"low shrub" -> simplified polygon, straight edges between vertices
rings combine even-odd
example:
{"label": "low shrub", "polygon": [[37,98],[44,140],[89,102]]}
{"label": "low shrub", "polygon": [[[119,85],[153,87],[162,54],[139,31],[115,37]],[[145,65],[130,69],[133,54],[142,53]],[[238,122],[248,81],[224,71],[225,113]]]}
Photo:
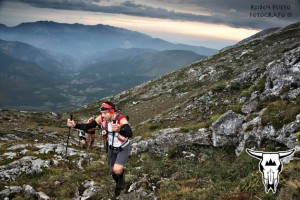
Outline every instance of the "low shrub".
{"label": "low shrub", "polygon": [[284,125],[289,123],[295,120],[296,115],[299,114],[300,110],[299,106],[293,103],[285,101],[279,100],[269,104],[266,109],[262,116],[261,122],[263,126],[270,124],[277,130],[281,129]]}

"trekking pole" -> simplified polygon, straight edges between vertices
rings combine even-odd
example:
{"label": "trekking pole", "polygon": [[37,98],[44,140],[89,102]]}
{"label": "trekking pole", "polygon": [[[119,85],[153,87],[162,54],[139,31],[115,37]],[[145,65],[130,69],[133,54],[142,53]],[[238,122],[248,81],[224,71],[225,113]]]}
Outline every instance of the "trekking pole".
{"label": "trekking pole", "polygon": [[86,149],[85,149],[88,160],[88,164],[90,165],[90,160],[91,160],[89,152],[89,147],[87,145]]}
{"label": "trekking pole", "polygon": [[99,140],[99,160],[101,157],[101,144],[102,138],[101,140],[102,135],[100,129],[101,128],[98,128]]}
{"label": "trekking pole", "polygon": [[[109,148],[110,146],[108,141],[108,149],[110,150],[108,150],[110,153],[109,168],[109,177],[112,175],[112,171],[111,166],[112,168],[111,164],[112,165],[113,152],[113,148],[115,133],[115,131],[113,131],[112,134],[112,141],[111,148]],[[113,120],[113,124],[117,123],[116,122],[116,120]],[[109,142],[109,138],[108,136],[108,140]],[[109,189],[108,191],[110,191]],[[109,182],[108,183],[109,185]]]}
{"label": "trekking pole", "polygon": [[[66,153],[65,154],[67,158],[67,153],[69,142],[70,135],[71,131],[71,127],[69,127],[69,131],[67,140]],[[73,118],[73,116],[71,113],[70,115],[70,120],[74,119]]]}
{"label": "trekking pole", "polygon": [[101,151],[101,145],[102,137],[101,139],[102,135],[101,133],[102,133],[99,127],[98,127],[99,141],[99,154]]}

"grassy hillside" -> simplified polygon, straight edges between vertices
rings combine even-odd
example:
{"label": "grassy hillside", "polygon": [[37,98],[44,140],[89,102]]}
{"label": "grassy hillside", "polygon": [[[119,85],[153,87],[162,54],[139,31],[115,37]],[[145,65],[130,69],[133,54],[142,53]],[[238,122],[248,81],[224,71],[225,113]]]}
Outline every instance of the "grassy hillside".
{"label": "grassy hillside", "polygon": [[[300,163],[296,159],[288,164],[284,164],[284,169],[280,176],[280,183],[276,194],[270,193],[266,195],[261,180],[261,175],[258,170],[258,160],[252,158],[244,152],[238,158],[235,154],[235,146],[229,145],[219,148],[208,146],[190,145],[188,146],[175,146],[169,149],[167,155],[163,154],[147,152],[132,155],[126,167],[126,192],[122,195],[121,199],[173,199],[234,199],[238,200],[261,199],[297,199],[299,192]],[[79,151],[79,153],[67,157],[52,150],[47,153],[38,153],[41,149],[41,144],[60,144],[64,143],[62,151],[65,151],[68,133],[68,128],[64,126],[65,121],[60,120],[62,116],[57,116],[50,113],[32,113],[1,110],[0,136],[1,140],[0,147],[1,156],[0,167],[10,164],[25,156],[33,156],[50,162],[49,166],[38,172],[27,174],[23,174],[13,181],[0,181],[0,198],[4,196],[1,192],[10,186],[20,186],[29,185],[36,191],[42,192],[53,199],[70,199],[81,196],[92,185],[93,191],[88,199],[98,200],[111,198],[113,191],[113,182],[109,172],[102,138],[96,137],[97,148],[90,150],[83,150],[78,146],[76,130],[71,130],[71,136],[69,152]],[[271,151],[286,150],[283,145],[266,140],[260,147],[265,151]],[[34,199],[38,197],[21,188],[21,192],[12,193],[9,199]],[[3,142],[3,138],[8,137],[9,132],[22,140],[10,140]],[[18,154],[9,158],[14,151]],[[11,149],[17,145],[21,145],[17,148]],[[8,121],[11,126],[6,126]],[[129,192],[130,185],[133,189]],[[299,158],[299,154],[294,156]]]}
{"label": "grassy hillside", "polygon": [[[207,127],[213,122],[216,117],[221,115],[230,110],[240,113],[245,102],[250,100],[252,94],[264,95],[266,84],[272,84],[268,77],[264,75],[267,69],[269,63],[273,62],[280,58],[283,58],[285,53],[300,46],[299,39],[299,28],[290,28],[268,36],[262,40],[253,40],[243,45],[232,48],[200,61],[192,64],[182,69],[155,79],[132,89],[103,100],[110,100],[118,104],[122,111],[131,117],[131,121],[139,134],[149,133],[156,129],[171,127],[185,127],[196,128]],[[280,90],[282,93],[261,98],[256,106],[258,107],[249,115],[249,119],[256,115],[255,112],[259,112],[263,108],[272,107],[275,103],[282,108],[284,113],[288,113],[288,120],[294,119],[299,110],[296,108],[299,104],[299,95],[296,91],[296,97],[292,99],[284,99],[283,96],[289,92],[298,89],[300,84],[296,81],[288,84]],[[83,108],[78,109],[73,113],[83,113],[86,115],[96,115],[100,104],[100,101]],[[234,80],[248,73],[250,75],[243,80],[238,82]],[[288,108],[294,108],[289,113]]]}

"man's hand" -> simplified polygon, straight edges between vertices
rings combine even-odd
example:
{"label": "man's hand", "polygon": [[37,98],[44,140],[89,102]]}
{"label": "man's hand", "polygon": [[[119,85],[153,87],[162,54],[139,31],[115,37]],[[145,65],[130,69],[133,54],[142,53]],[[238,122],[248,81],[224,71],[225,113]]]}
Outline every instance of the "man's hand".
{"label": "man's hand", "polygon": [[75,127],[76,124],[74,120],[72,120],[68,119],[67,122],[67,126],[70,127]]}
{"label": "man's hand", "polygon": [[120,130],[120,124],[112,124],[112,131],[117,132],[121,131]]}

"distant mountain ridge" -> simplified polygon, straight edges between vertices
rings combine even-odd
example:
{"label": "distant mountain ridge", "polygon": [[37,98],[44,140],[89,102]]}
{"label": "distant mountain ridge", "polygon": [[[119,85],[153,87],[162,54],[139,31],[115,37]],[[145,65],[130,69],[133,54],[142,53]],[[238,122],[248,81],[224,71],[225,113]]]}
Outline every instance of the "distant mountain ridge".
{"label": "distant mountain ridge", "polygon": [[160,51],[165,50],[190,50],[195,52],[198,54],[207,56],[211,55],[217,51],[216,49],[179,44],[174,44],[157,38],[153,38],[147,35],[135,31],[131,31],[106,25],[100,25],[65,24],[48,21],[37,21],[39,22],[27,23],[23,23],[17,26],[13,27],[0,26],[0,39],[11,41],[19,41],[27,43],[39,48],[45,49],[62,53],[73,56],[75,58],[80,60],[91,54],[95,53],[100,50],[105,51],[117,48],[142,48],[158,50]]}
{"label": "distant mountain ridge", "polygon": [[[82,75],[87,74],[90,78],[93,74],[97,73],[105,75],[108,74],[113,74],[115,75],[119,73],[125,75],[129,76],[135,74],[139,76],[144,76],[152,78],[177,70],[184,66],[188,64],[193,60],[196,61],[206,57],[197,54],[191,51],[179,50],[153,51],[140,51],[138,56],[121,57],[118,59],[110,61],[102,60],[87,66],[83,69],[83,73]],[[128,68],[124,68],[124,66],[129,66]],[[102,67],[96,67],[100,65]]]}
{"label": "distant mountain ridge", "polygon": [[41,107],[51,99],[53,104],[66,101],[68,100],[60,94],[55,86],[56,81],[52,74],[39,66],[39,65],[14,58],[1,52],[0,53],[0,86],[1,94],[0,103],[1,107],[8,105],[12,107],[17,107],[22,104],[24,109],[26,108],[32,111],[32,107],[38,108]]}
{"label": "distant mountain ridge", "polygon": [[74,65],[74,61],[71,58],[64,55],[55,53],[56,52],[51,52],[41,49],[32,46],[22,42],[16,42],[18,41],[13,42],[5,41],[0,39],[0,51],[5,54],[15,58],[18,59],[28,62],[36,63],[37,64],[44,68],[46,71],[54,73],[59,73],[65,71],[72,70]]}

